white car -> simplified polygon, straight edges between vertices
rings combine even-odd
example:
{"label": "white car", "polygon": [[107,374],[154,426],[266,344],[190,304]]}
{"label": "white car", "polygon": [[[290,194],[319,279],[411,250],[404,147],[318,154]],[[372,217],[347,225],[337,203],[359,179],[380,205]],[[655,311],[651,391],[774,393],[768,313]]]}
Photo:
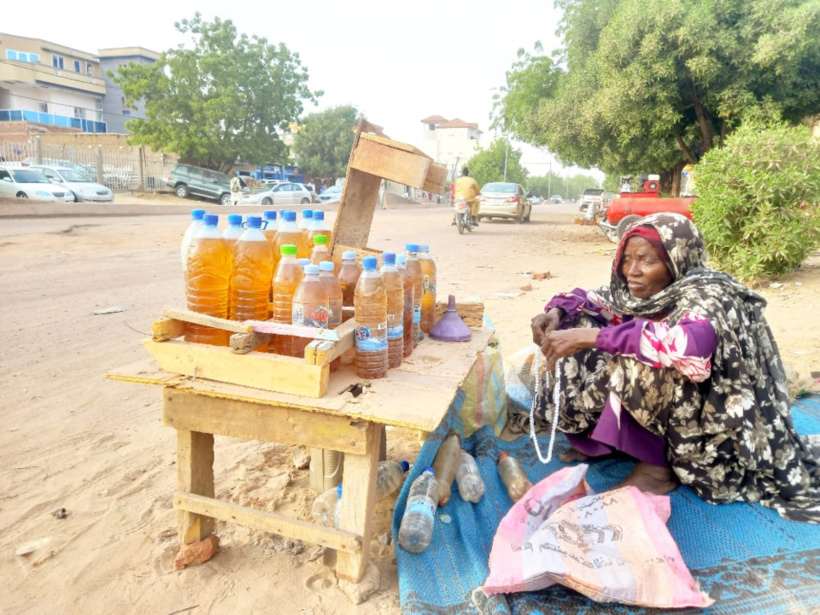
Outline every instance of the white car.
{"label": "white car", "polygon": [[0,197],[15,197],[25,199],[56,202],[74,202],[75,196],[71,190],[63,186],[59,186],[54,184],[40,172],[29,168],[19,167],[8,167],[0,166]]}
{"label": "white car", "polygon": [[301,184],[287,182],[283,182],[269,187],[264,191],[252,193],[247,197],[246,202],[265,205],[295,205],[300,204],[305,205],[311,203],[312,199],[310,192]]}
{"label": "white car", "polygon": [[51,166],[38,166],[34,165],[29,168],[39,171],[52,182],[69,188],[74,193],[76,202],[113,202],[114,194],[109,188],[103,185],[89,180],[86,176],[71,168]]}

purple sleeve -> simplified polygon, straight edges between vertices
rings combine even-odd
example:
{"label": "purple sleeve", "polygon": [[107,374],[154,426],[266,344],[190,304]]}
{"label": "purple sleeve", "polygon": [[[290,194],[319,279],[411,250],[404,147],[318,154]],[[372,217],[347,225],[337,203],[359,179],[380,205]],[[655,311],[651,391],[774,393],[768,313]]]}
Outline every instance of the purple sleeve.
{"label": "purple sleeve", "polygon": [[587,291],[577,288],[568,293],[558,293],[545,305],[544,312],[556,306],[566,312],[561,322],[561,328],[565,328],[573,324],[579,315],[583,313],[591,317],[603,326],[621,323],[622,317],[605,304],[595,291]]}

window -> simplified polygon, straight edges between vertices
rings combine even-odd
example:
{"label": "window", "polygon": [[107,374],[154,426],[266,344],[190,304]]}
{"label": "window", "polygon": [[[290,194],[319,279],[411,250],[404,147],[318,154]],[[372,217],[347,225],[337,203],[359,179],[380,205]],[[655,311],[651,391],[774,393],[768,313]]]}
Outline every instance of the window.
{"label": "window", "polygon": [[39,107],[41,113],[48,113],[48,104],[46,103],[40,103]]}
{"label": "window", "polygon": [[90,62],[86,62],[86,74],[90,76],[94,76],[95,75],[93,66]]}
{"label": "window", "polygon": [[74,63],[74,71],[78,73],[82,72],[81,71],[80,69],[81,65],[79,60],[74,60],[73,65]]}
{"label": "window", "polygon": [[4,169],[0,169],[0,180],[9,179],[11,179],[9,172]]}
{"label": "window", "polygon": [[40,58],[39,54],[33,53],[29,53],[28,56],[28,61],[31,63],[40,63]]}
{"label": "window", "polygon": [[52,54],[52,63],[53,67],[60,69],[65,69],[65,58],[56,54]]}
{"label": "window", "polygon": [[85,118],[85,110],[84,108],[74,107],[74,118],[83,119]]}

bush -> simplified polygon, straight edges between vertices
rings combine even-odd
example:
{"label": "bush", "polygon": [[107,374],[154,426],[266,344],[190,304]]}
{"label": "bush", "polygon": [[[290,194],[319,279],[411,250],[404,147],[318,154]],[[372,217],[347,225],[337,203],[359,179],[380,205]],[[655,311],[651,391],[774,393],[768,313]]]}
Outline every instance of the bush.
{"label": "bush", "polygon": [[698,199],[692,206],[695,222],[703,235],[712,266],[725,271],[746,282],[751,282],[790,271],[800,266],[820,242],[820,143],[807,128],[756,121],[742,126],[728,138],[724,147],[710,150],[695,168]]}

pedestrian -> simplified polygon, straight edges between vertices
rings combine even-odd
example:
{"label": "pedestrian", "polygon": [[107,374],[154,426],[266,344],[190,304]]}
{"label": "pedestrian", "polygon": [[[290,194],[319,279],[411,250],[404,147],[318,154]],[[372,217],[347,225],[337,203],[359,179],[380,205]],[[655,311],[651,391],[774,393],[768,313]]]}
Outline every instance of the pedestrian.
{"label": "pedestrian", "polygon": [[230,182],[231,196],[231,200],[233,205],[235,206],[239,205],[240,198],[242,193],[242,188],[241,181],[238,175],[234,174]]}

